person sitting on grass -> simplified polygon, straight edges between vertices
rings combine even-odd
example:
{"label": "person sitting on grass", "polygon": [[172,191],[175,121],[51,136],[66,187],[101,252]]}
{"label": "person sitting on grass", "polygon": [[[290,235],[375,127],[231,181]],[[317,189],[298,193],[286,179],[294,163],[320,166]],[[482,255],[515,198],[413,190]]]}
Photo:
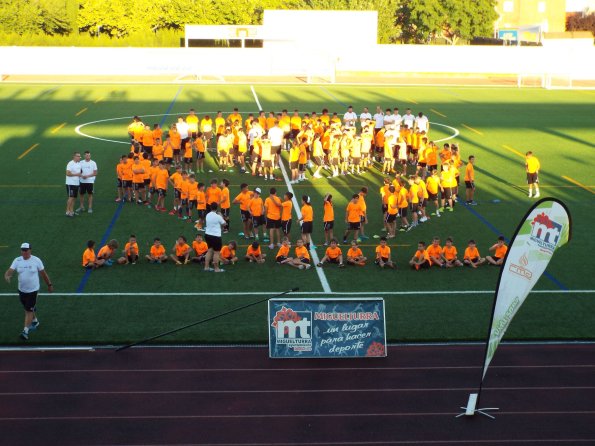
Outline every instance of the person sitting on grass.
{"label": "person sitting on grass", "polygon": [[304,243],[303,239],[299,239],[296,241],[295,256],[296,256],[293,260],[293,264],[297,264],[299,269],[310,269],[311,265],[310,263],[311,261],[310,255],[308,249]]}
{"label": "person sitting on grass", "polygon": [[282,265],[287,265],[299,269],[303,265],[301,261],[297,259],[290,257],[289,256],[291,244],[288,237],[283,237],[281,242],[281,246],[278,251],[276,256],[276,260],[277,264]]}
{"label": "person sitting on grass", "polygon": [[189,263],[190,247],[187,243],[187,239],[183,236],[179,236],[175,244],[172,249],[172,254],[169,256],[176,265],[180,265]]}
{"label": "person sitting on grass", "polygon": [[97,260],[102,260],[104,265],[109,266],[113,266],[113,259],[115,252],[119,245],[116,239],[112,239],[105,245],[100,249],[97,255]]}
{"label": "person sitting on grass", "polygon": [[499,236],[497,242],[489,248],[489,252],[494,251],[494,256],[487,255],[486,258],[487,262],[492,265],[499,266],[503,265],[504,258],[507,252],[508,248],[505,244],[505,240],[503,236]]}
{"label": "person sitting on grass", "polygon": [[247,261],[257,263],[264,263],[266,255],[262,253],[261,248],[258,241],[254,241],[251,245],[248,246],[247,251],[245,258]]}
{"label": "person sitting on grass", "polygon": [[106,261],[102,259],[97,259],[94,249],[95,245],[95,241],[89,240],[87,243],[87,249],[84,251],[82,259],[82,266],[87,269],[95,269],[101,267]]}
{"label": "person sitting on grass", "polygon": [[339,268],[343,268],[344,266],[342,253],[341,249],[337,244],[337,240],[333,238],[330,240],[330,244],[326,250],[325,255],[317,265],[318,267],[322,267],[325,262],[337,264]]}
{"label": "person sitting on grass", "polygon": [[363,254],[357,243],[354,239],[351,243],[351,246],[347,253],[346,260],[348,264],[360,266],[365,266],[367,258],[363,256]]}
{"label": "person sitting on grass", "polygon": [[159,238],[155,238],[153,244],[150,249],[150,254],[146,255],[146,259],[151,263],[162,263],[167,261],[167,257],[166,253],[165,248],[162,244]]}
{"label": "person sitting on grass", "polygon": [[416,252],[409,262],[411,267],[416,270],[425,269],[429,269],[432,264],[428,253],[426,249],[425,242],[421,241],[418,244],[417,250]]}
{"label": "person sitting on grass", "polygon": [[395,266],[391,259],[391,250],[387,243],[387,238],[384,236],[380,238],[380,244],[376,248],[376,256],[375,263],[378,264],[383,269],[386,265],[390,268],[395,268]]}
{"label": "person sitting on grass", "polygon": [[463,262],[465,266],[470,266],[476,268],[481,265],[485,262],[485,258],[481,257],[474,240],[470,240],[466,249],[465,249]]}
{"label": "person sitting on grass", "polygon": [[127,242],[123,251],[124,255],[118,259],[118,264],[126,264],[130,263],[135,265],[139,258],[139,248],[136,239],[135,235],[131,235],[128,242]]}
{"label": "person sitting on grass", "polygon": [[463,266],[463,263],[458,259],[457,255],[458,253],[456,248],[453,244],[453,240],[452,237],[448,237],[445,242],[445,244],[442,250],[442,254],[441,259],[443,263],[446,268],[457,267]]}
{"label": "person sitting on grass", "polygon": [[236,256],[236,252],[237,244],[235,241],[230,241],[229,243],[221,248],[220,255],[220,263],[227,265],[236,263],[238,259]]}
{"label": "person sitting on grass", "polygon": [[190,258],[193,263],[204,263],[206,254],[208,251],[208,247],[207,243],[203,240],[203,236],[201,234],[197,234],[192,244],[192,248],[194,251],[195,255]]}
{"label": "person sitting on grass", "polygon": [[444,267],[446,262],[442,259],[443,253],[443,249],[440,245],[440,240],[438,236],[433,237],[432,244],[428,247],[426,251],[429,257],[431,265],[435,265],[440,267]]}

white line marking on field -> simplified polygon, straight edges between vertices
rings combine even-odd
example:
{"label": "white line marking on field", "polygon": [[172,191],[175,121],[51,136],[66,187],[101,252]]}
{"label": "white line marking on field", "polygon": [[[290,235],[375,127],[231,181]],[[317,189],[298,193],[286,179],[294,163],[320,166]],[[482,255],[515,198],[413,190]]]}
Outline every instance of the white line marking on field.
{"label": "white line marking on field", "polygon": [[[65,297],[72,296],[85,297],[118,296],[144,297],[149,296],[249,296],[255,295],[259,296],[280,294],[283,291],[269,291],[247,292],[145,292],[141,291],[133,292],[101,292],[79,293],[74,292],[66,293],[39,293],[40,296],[49,297]],[[394,296],[405,295],[462,295],[494,294],[494,290],[458,290],[450,291],[440,290],[436,291],[424,290],[416,291],[370,291],[348,292],[337,291],[333,292],[319,291],[306,291],[292,292],[291,295],[324,295],[328,294],[336,296],[348,296],[353,295],[357,296],[366,295]],[[529,294],[595,294],[595,290],[570,290],[551,289],[547,290],[534,290]],[[0,293],[0,297],[14,297],[16,293]]]}
{"label": "white line marking on field", "polygon": [[[331,293],[332,291],[323,269],[316,266],[320,261],[315,249],[311,248],[310,251],[312,263],[312,267],[315,269],[321,283],[324,293]],[[280,157],[280,167],[284,180],[289,192],[293,195],[292,201],[294,210],[297,216],[298,220],[302,218],[301,211],[295,193],[291,184],[281,156]],[[251,85],[251,90],[257,105],[262,111],[262,107],[261,105],[254,87]],[[311,244],[314,244],[313,240]]]}

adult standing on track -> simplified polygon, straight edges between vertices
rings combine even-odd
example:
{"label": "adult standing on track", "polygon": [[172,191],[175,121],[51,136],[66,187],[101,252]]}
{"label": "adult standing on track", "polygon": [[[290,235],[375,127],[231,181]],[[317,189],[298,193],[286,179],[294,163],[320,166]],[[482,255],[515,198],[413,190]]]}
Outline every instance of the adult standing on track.
{"label": "adult standing on track", "polygon": [[97,164],[92,160],[90,151],[84,151],[84,160],[80,161],[81,170],[80,185],[79,191],[80,193],[80,206],[77,210],[77,212],[85,212],[84,201],[85,194],[88,196],[88,213],[92,213],[94,187],[94,183],[97,175]]}
{"label": "adult standing on track", "polygon": [[[223,218],[217,211],[218,207],[217,203],[212,203],[210,206],[210,210],[205,219],[205,240],[209,249],[205,257],[205,271],[224,272],[224,270],[219,268],[219,257],[222,244],[222,227],[226,225],[226,222]],[[211,260],[213,264],[212,269],[210,266]]]}
{"label": "adult standing on track", "polygon": [[66,165],[66,187],[68,199],[67,198],[66,213],[66,217],[74,217],[74,207],[76,199],[78,195],[80,184],[80,178],[82,174],[81,163],[80,164],[81,156],[79,152],[74,152],[72,160]]}
{"label": "adult standing on track", "polygon": [[53,292],[53,286],[41,260],[37,257],[32,255],[30,244],[25,242],[21,246],[21,256],[14,259],[10,267],[5,273],[4,277],[8,284],[16,270],[18,277],[18,287],[20,300],[25,310],[25,318],[24,327],[20,337],[24,340],[28,340],[30,331],[37,329],[39,322],[36,316],[36,307],[37,295],[40,287],[39,276],[40,274],[48,287],[48,292]]}

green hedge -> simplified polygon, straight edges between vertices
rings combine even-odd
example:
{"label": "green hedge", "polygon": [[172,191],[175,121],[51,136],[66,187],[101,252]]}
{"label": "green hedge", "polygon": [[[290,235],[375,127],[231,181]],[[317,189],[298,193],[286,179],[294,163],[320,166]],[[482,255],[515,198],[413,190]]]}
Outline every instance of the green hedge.
{"label": "green hedge", "polygon": [[91,47],[105,46],[112,47],[180,47],[184,38],[184,31],[172,30],[161,30],[156,33],[151,32],[143,33],[136,33],[120,38],[112,38],[103,34],[98,38],[87,33],[64,35],[64,36],[40,34],[31,34],[31,33],[20,35],[16,33],[0,33],[0,46],[68,46]]}

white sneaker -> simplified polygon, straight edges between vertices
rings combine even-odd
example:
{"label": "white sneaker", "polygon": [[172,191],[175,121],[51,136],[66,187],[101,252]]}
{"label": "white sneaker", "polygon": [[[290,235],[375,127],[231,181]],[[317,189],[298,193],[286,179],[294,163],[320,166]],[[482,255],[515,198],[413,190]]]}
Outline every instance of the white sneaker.
{"label": "white sneaker", "polygon": [[538,191],[534,196],[535,198],[539,198],[540,197],[540,193]]}
{"label": "white sneaker", "polygon": [[269,250],[270,248],[271,250],[275,248],[273,247],[275,247],[273,243],[272,242],[269,246]]}

